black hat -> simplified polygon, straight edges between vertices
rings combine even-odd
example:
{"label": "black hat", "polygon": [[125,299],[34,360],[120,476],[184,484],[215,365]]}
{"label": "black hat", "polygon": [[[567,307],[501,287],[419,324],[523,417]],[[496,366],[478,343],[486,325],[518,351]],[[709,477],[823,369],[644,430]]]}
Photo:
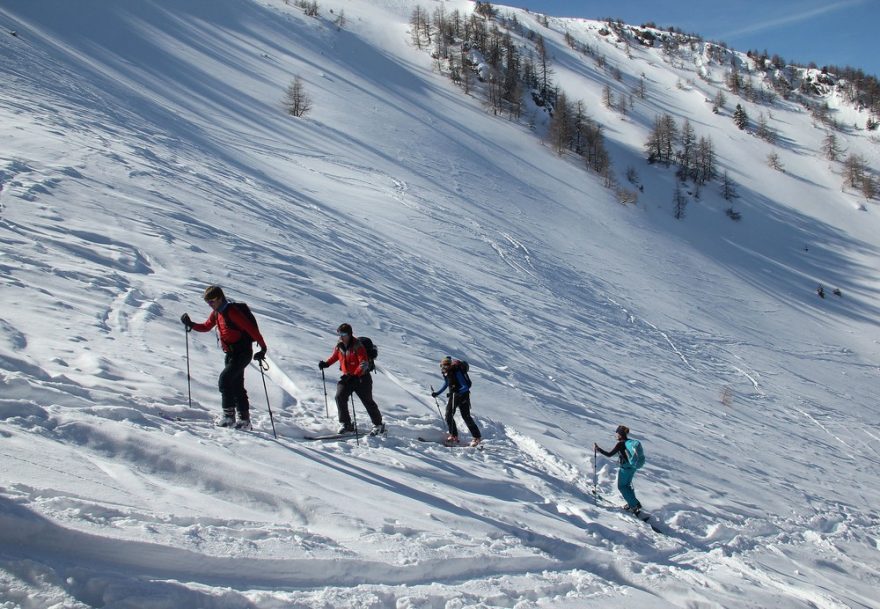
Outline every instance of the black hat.
{"label": "black hat", "polygon": [[342,335],[353,335],[353,330],[351,325],[347,323],[341,323],[337,329],[337,334]]}
{"label": "black hat", "polygon": [[616,433],[621,435],[625,437],[628,436],[629,430],[630,432],[629,428],[623,425],[619,425],[616,429]]}

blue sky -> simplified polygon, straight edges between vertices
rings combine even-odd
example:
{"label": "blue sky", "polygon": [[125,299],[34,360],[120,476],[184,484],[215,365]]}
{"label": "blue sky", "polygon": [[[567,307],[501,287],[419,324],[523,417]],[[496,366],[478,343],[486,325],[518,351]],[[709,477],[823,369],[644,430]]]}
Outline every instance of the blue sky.
{"label": "blue sky", "polygon": [[863,69],[866,73],[880,76],[880,44],[877,37],[880,24],[880,0],[739,0],[716,2],[705,0],[675,0],[671,2],[659,2],[655,0],[502,0],[495,4],[525,8],[550,15],[596,19],[611,17],[636,25],[651,21],[662,27],[674,26],[686,32],[701,34],[706,39],[725,42],[732,48],[743,51],[754,49],[780,55],[786,60],[806,64],[812,61],[821,66],[826,64],[845,65]]}

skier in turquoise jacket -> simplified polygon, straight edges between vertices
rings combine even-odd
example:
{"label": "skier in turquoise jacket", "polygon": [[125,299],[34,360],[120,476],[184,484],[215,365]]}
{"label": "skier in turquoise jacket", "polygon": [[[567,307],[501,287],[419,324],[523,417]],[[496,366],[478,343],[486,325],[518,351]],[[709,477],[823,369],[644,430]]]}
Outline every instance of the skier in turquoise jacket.
{"label": "skier in turquoise jacket", "polygon": [[636,497],[632,482],[637,469],[629,461],[626,448],[626,443],[629,433],[629,428],[623,425],[619,425],[616,430],[617,439],[617,443],[611,451],[605,451],[594,442],[594,449],[607,457],[612,457],[616,454],[619,455],[620,467],[618,471],[617,484],[618,490],[626,501],[624,509],[638,515],[642,508],[641,504]]}

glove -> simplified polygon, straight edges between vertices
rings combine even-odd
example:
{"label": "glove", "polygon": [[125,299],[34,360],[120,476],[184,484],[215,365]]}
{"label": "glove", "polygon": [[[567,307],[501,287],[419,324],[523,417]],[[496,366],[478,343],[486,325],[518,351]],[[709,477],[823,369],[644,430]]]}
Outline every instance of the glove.
{"label": "glove", "polygon": [[180,319],[181,323],[185,326],[187,331],[191,331],[192,330],[192,326],[194,325],[189,316],[186,312],[181,317]]}
{"label": "glove", "polygon": [[263,348],[255,354],[254,353],[253,359],[256,361],[260,362],[264,360],[266,356],[267,350],[268,349]]}
{"label": "glove", "polygon": [[323,370],[329,367],[329,366],[326,361],[322,360],[318,362],[318,365],[319,369]]}
{"label": "glove", "polygon": [[431,397],[436,398],[439,394],[438,392],[431,392]]}

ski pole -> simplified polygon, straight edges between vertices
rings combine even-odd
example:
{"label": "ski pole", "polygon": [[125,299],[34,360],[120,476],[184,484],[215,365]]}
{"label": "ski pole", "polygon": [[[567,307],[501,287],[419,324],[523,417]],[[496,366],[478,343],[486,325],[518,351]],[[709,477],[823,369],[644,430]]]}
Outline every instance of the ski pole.
{"label": "ski pole", "polygon": [[265,370],[269,369],[268,363],[263,360],[259,360],[258,362],[267,401],[267,408],[270,416],[270,420],[272,425],[273,431],[273,435],[277,440],[277,435],[275,427],[273,414],[270,406],[268,392],[265,379],[264,368],[265,364]]}
{"label": "ski pole", "polygon": [[597,472],[596,468],[597,456],[597,450],[594,444],[593,468],[593,494],[596,495],[598,494],[597,489]]}
{"label": "ski pole", "polygon": [[360,435],[358,429],[356,417],[356,410],[354,400],[354,391],[350,396],[351,402],[351,407],[354,427],[356,438],[356,442],[359,446],[359,439]]}
{"label": "ski pole", "polygon": [[192,409],[191,377],[190,370],[190,366],[189,345],[188,336],[190,331],[188,327],[185,326],[186,346],[186,353],[187,375],[188,394],[188,398],[189,408]]}
{"label": "ski pole", "polygon": [[[441,419],[443,419],[443,415],[438,401],[436,396],[434,396],[436,407],[437,405],[438,411],[439,416],[440,414]],[[432,385],[430,386],[432,394],[436,393],[435,392],[433,387]]]}
{"label": "ski pole", "polygon": [[329,407],[327,390],[324,369],[322,368],[321,370],[325,401],[325,416],[329,419]]}

